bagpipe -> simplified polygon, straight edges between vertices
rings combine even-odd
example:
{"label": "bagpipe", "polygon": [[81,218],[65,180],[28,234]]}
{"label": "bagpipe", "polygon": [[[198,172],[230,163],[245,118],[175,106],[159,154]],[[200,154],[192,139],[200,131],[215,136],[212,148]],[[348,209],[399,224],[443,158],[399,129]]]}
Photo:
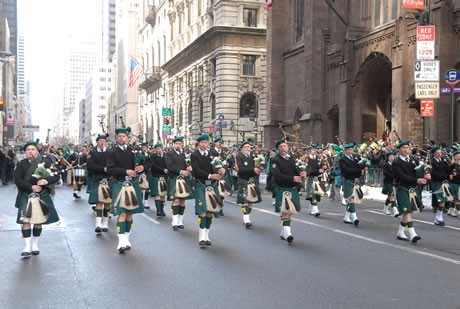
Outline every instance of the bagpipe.
{"label": "bagpipe", "polygon": [[[224,197],[227,196],[231,195],[232,190],[227,184],[223,177],[221,176],[218,182],[218,189],[219,195]],[[226,162],[221,160],[220,157],[217,156],[212,159],[211,164],[213,167],[214,172],[217,173],[219,169],[223,168],[227,165]]]}

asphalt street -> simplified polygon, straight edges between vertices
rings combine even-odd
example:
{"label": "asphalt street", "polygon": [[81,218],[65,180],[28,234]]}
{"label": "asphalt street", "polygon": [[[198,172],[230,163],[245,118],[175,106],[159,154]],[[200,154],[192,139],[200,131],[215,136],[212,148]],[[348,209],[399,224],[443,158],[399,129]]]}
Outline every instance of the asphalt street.
{"label": "asphalt street", "polygon": [[225,216],[215,219],[210,234],[213,245],[201,250],[198,245],[198,229],[192,201],[187,202],[184,230],[172,231],[168,204],[167,217],[158,219],[153,209],[135,217],[131,240],[132,250],[123,254],[117,253],[116,219],[111,218],[108,232],[98,237],[94,232],[94,218],[85,194],[81,200],[73,200],[71,186],[59,186],[54,198],[61,220],[58,224],[45,227],[40,244],[41,254],[24,260],[19,257],[24,246],[16,219],[14,204],[17,189],[11,185],[0,187],[0,240],[3,265],[0,278],[0,308],[460,308],[460,218],[445,217],[446,227],[433,225],[434,213],[426,210],[416,216],[415,228],[422,240],[415,245],[395,239],[399,220],[382,214],[382,202],[365,201],[358,207],[359,227],[342,223],[344,207],[337,203],[323,201],[320,205],[321,216],[316,218],[307,214],[307,202],[303,201],[303,211],[296,216],[292,224],[294,243],[290,245],[279,238],[280,227],[279,216],[275,214],[269,194],[264,194],[262,203],[255,206],[252,217],[253,228],[249,230],[243,226],[241,211],[235,203],[235,197],[228,197],[224,208]]}

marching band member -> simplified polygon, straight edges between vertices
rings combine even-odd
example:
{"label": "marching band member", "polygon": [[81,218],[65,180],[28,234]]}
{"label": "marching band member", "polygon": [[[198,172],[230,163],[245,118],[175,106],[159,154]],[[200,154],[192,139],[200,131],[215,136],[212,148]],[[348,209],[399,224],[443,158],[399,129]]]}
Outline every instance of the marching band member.
{"label": "marching band member", "polygon": [[431,175],[432,185],[432,192],[436,199],[437,203],[437,210],[434,225],[445,226],[445,223],[443,219],[443,214],[445,203],[454,199],[450,191],[449,181],[453,179],[454,176],[451,173],[451,169],[449,164],[446,159],[442,158],[442,150],[436,146],[431,148],[430,152],[432,155],[431,163],[432,169]]}
{"label": "marching band member", "polygon": [[[227,162],[227,166],[222,168],[226,169],[225,170],[225,173],[223,177],[223,179],[225,182],[228,188],[233,188],[233,182],[229,170],[232,166],[231,167],[231,162],[228,162],[229,161],[226,157],[226,155],[223,149],[223,142],[222,137],[219,136],[214,139],[214,147],[210,148],[209,153],[210,151],[211,158],[212,160],[215,156],[219,158],[223,161]],[[224,215],[223,211],[223,207],[222,209],[219,213],[215,213],[215,216],[222,216]],[[222,196],[223,200],[224,196]]]}
{"label": "marching band member", "polygon": [[72,171],[73,175],[72,179],[72,183],[74,190],[73,195],[75,199],[81,199],[80,193],[82,186],[85,182],[86,172],[87,154],[83,153],[83,148],[79,145],[76,146],[76,151],[70,155],[68,160],[71,164],[73,168]]}
{"label": "marching band member", "polygon": [[275,145],[279,152],[272,160],[271,167],[271,171],[277,185],[276,188],[276,197],[275,212],[281,212],[281,222],[282,228],[280,238],[287,241],[290,245],[294,239],[291,232],[291,219],[292,215],[300,211],[300,200],[298,188],[302,182],[302,177],[307,177],[307,172],[305,171],[298,172],[294,159],[289,154],[289,147],[286,141],[283,139],[276,141],[276,145]]}
{"label": "marching band member", "polygon": [[451,167],[451,173],[453,177],[450,183],[452,194],[453,192],[454,199],[453,203],[453,207],[450,207],[447,213],[447,215],[454,217],[457,217],[460,210],[460,196],[459,192],[460,188],[460,150],[459,152],[458,150],[453,152],[452,157],[453,155],[453,161]]}
{"label": "marching band member", "polygon": [[166,153],[166,167],[168,171],[168,201],[172,201],[171,209],[172,211],[172,226],[173,230],[184,229],[183,217],[185,212],[185,200],[193,198],[191,187],[191,174],[192,168],[186,160],[186,156],[183,151],[183,137],[178,136],[173,139],[173,150]]}
{"label": "marching band member", "polygon": [[121,253],[131,249],[130,237],[133,221],[133,214],[144,212],[141,192],[137,178],[138,175],[149,168],[149,162],[135,166],[135,157],[131,147],[128,144],[129,134],[132,130],[129,128],[120,128],[116,130],[117,144],[114,148],[110,149],[107,156],[107,169],[108,173],[113,179],[111,187],[112,194],[114,201],[112,204],[111,211],[114,216],[118,216],[117,224],[118,240],[117,250]]}
{"label": "marching band member", "polygon": [[342,174],[343,184],[344,197],[346,201],[346,210],[345,215],[343,221],[347,224],[354,224],[356,227],[359,223],[359,221],[356,214],[355,203],[359,203],[362,198],[362,192],[359,186],[359,179],[369,167],[364,167],[364,169],[358,164],[359,158],[356,154],[353,154],[354,143],[348,143],[344,145],[345,150],[345,154],[340,160],[340,169]]}
{"label": "marching band member", "polygon": [[392,209],[395,217],[399,216],[399,213],[396,200],[396,194],[395,189],[393,184],[394,180],[394,177],[392,169],[392,164],[398,151],[392,151],[387,153],[386,161],[383,165],[384,185],[383,183],[382,194],[388,195],[384,205],[383,213],[390,216],[390,209]]}
{"label": "marching band member", "polygon": [[152,179],[150,187],[151,194],[154,198],[157,213],[157,217],[164,217],[165,215],[164,209],[165,203],[165,198],[167,194],[167,178],[168,170],[166,164],[166,159],[164,153],[163,146],[160,142],[154,145],[155,153],[150,156],[151,169],[151,173]]}
{"label": "marching band member", "polygon": [[261,202],[262,201],[257,178],[262,169],[255,167],[254,157],[251,154],[251,144],[247,141],[243,141],[240,146],[240,151],[236,156],[236,165],[235,167],[238,173],[238,188],[237,203],[242,205],[243,223],[247,229],[252,228],[252,223],[250,219],[250,215],[252,211],[252,204]]}
{"label": "marching band member", "polygon": [[[145,142],[141,143],[141,150],[137,151],[135,156],[136,164],[144,164],[150,157],[149,151],[148,142]],[[148,204],[149,194],[149,189],[145,189],[141,188],[141,193],[142,191],[144,209],[150,209],[149,202]]]}
{"label": "marching band member", "polygon": [[307,177],[306,196],[306,200],[309,200],[311,204],[309,208],[309,214],[318,217],[320,214],[319,210],[317,206],[321,199],[322,194],[318,191],[322,191],[320,183],[318,177],[323,173],[324,173],[327,167],[322,165],[321,160],[318,155],[318,145],[315,144],[311,146],[310,152],[307,158],[308,165],[307,166]]}
{"label": "marching band member", "polygon": [[225,173],[225,169],[222,167],[214,171],[211,162],[211,158],[207,149],[209,136],[206,134],[202,134],[197,137],[197,149],[191,154],[191,162],[196,183],[195,190],[195,213],[198,217],[199,227],[199,244],[201,248],[211,245],[211,242],[209,238],[209,233],[212,222],[212,213],[220,211],[224,202],[218,195],[218,182]]}
{"label": "marching band member", "polygon": [[102,135],[98,135],[96,139],[96,148],[91,153],[87,162],[87,167],[88,173],[91,178],[91,189],[89,195],[88,202],[91,206],[95,204],[96,224],[95,232],[98,234],[108,231],[108,223],[111,205],[111,200],[109,188],[109,177],[106,164],[108,151],[107,153],[106,140],[109,134],[104,134]]}
{"label": "marching band member", "polygon": [[[26,158],[19,162],[14,172],[14,180],[18,190],[15,207],[18,208],[17,223],[21,225],[22,236],[25,242],[25,247],[21,255],[22,257],[26,258],[40,253],[38,243],[42,230],[42,225],[57,222],[59,221],[59,217],[55,209],[54,204],[50,196],[51,189],[50,186],[58,182],[60,178],[60,174],[54,175],[44,169],[50,167],[50,162],[40,162],[39,157],[38,150],[36,142],[27,142],[23,148],[25,150]],[[42,172],[38,172],[39,164],[45,164],[41,168]]]}
{"label": "marching band member", "polygon": [[[402,141],[396,146],[399,150],[399,156],[393,161],[392,168],[397,185],[397,194],[396,194],[399,210],[401,214],[401,219],[397,235],[397,239],[405,241],[410,241],[415,244],[415,243],[422,238],[416,234],[412,217],[412,212],[418,212],[418,209],[421,203],[417,196],[416,188],[418,184],[425,185],[431,177],[430,173],[425,174],[423,178],[418,178],[416,172],[417,163],[415,161],[410,155],[409,141]],[[409,234],[409,239],[405,234],[405,230],[407,227]]]}

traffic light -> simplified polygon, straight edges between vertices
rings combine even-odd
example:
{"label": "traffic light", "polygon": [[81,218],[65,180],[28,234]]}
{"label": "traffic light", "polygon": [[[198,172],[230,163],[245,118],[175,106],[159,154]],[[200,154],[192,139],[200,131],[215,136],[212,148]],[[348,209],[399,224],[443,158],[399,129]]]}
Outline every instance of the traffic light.
{"label": "traffic light", "polygon": [[171,119],[171,117],[169,116],[164,116],[164,125],[170,125]]}
{"label": "traffic light", "polygon": [[4,111],[4,101],[1,97],[0,100],[0,111]]}

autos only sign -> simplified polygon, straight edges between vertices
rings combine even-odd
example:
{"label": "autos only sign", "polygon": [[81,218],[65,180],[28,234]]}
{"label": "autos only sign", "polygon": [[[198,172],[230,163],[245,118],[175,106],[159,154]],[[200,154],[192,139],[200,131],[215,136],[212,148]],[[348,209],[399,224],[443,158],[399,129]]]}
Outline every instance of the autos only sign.
{"label": "autos only sign", "polygon": [[417,42],[416,46],[417,54],[417,60],[433,60],[435,56],[435,26],[417,26]]}
{"label": "autos only sign", "polygon": [[440,73],[440,64],[439,60],[415,60],[414,63],[414,80],[415,82],[422,81],[439,81]]}
{"label": "autos only sign", "polygon": [[415,85],[415,93],[416,99],[438,99],[440,96],[440,91],[439,82],[416,82]]}

